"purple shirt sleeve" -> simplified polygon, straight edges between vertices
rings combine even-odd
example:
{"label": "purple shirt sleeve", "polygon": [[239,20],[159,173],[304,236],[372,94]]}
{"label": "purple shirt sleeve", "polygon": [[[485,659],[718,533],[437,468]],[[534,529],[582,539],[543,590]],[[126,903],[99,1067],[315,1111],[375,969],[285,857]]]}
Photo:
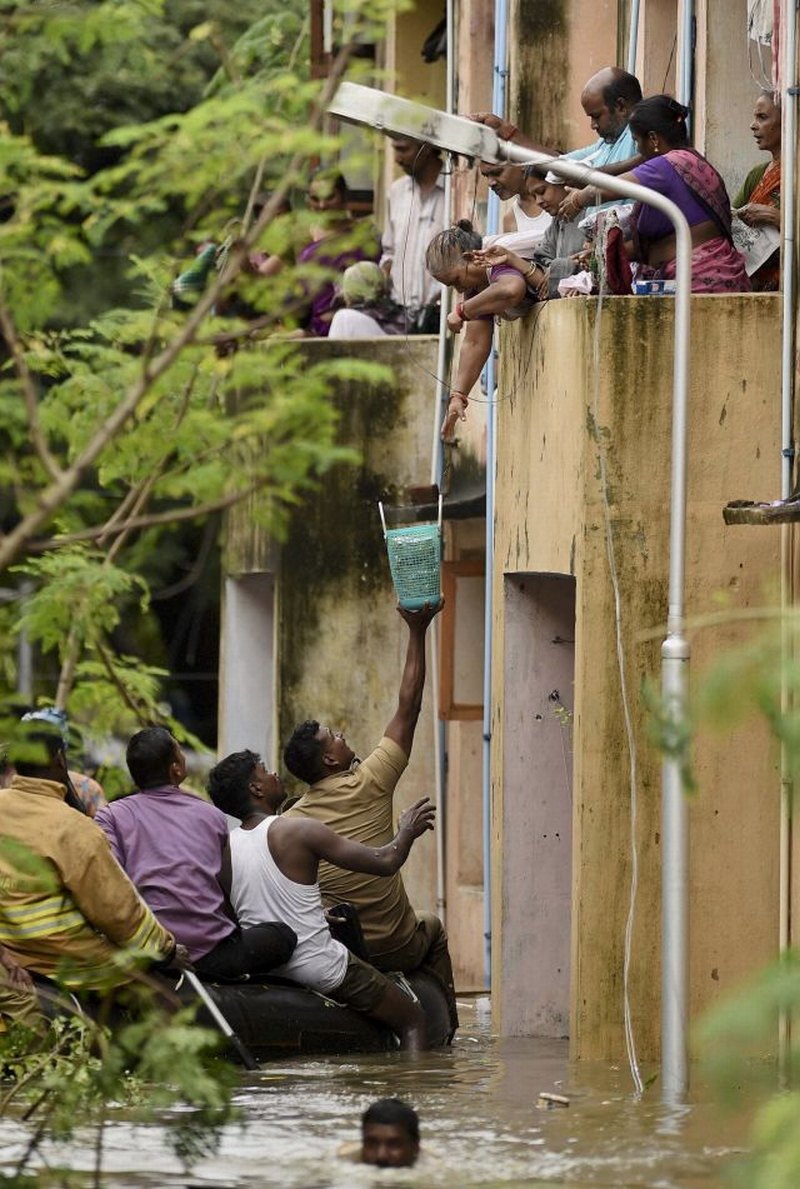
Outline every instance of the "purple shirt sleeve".
{"label": "purple shirt sleeve", "polygon": [[[710,216],[707,210],[694,197],[691,191],[667,159],[660,156],[655,156],[642,163],[631,172],[640,184],[661,194],[675,202],[692,226],[708,220]],[[643,238],[654,241],[674,234],[674,228],[667,216],[656,210],[643,204],[639,213],[637,226],[639,233]]]}

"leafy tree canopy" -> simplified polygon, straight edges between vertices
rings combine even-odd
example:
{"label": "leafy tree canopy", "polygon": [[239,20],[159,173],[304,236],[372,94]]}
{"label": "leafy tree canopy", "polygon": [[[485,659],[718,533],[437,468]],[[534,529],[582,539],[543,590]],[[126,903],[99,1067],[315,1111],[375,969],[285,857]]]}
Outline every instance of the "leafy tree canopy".
{"label": "leafy tree canopy", "polygon": [[[299,344],[284,333],[312,285],[331,272],[321,266],[292,267],[292,246],[312,231],[307,212],[274,218],[283,196],[304,183],[312,160],[336,161],[337,138],[321,130],[325,97],[309,76],[303,0],[247,0],[234,8],[217,0],[97,0],[93,3],[12,3],[0,0],[0,116],[5,122],[0,140],[0,331],[6,348],[0,371],[0,570],[11,596],[23,580],[33,595],[0,607],[9,645],[20,628],[61,664],[58,704],[97,705],[87,688],[101,679],[118,696],[109,717],[128,727],[153,714],[151,678],[135,680],[136,663],[114,648],[121,626],[149,615],[150,582],[179,525],[217,514],[246,498],[254,519],[279,534],[289,508],[332,465],[353,457],[337,445],[328,385],[340,374],[387,382],[378,371],[352,360],[310,367]],[[170,307],[169,284],[208,240],[225,246],[197,305],[181,312]],[[250,349],[220,354],[217,339],[247,342],[251,324],[215,315],[233,289],[259,317],[261,341]],[[386,14],[357,0],[338,32],[343,43],[353,34],[375,39]],[[253,248],[283,254],[287,266],[267,284],[239,274]],[[16,674],[10,649],[0,656],[0,679],[12,686]],[[263,189],[275,194],[255,218],[253,199]],[[347,62],[346,50],[334,68],[329,91]]]}

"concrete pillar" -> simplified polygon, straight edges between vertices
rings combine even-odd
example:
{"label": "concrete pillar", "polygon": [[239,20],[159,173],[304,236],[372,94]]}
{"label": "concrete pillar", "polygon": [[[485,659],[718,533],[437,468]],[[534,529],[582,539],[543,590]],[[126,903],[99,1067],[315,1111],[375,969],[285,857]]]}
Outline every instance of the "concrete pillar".
{"label": "concrete pillar", "polygon": [[274,734],[274,576],[269,573],[254,573],[238,577],[226,577],[224,582],[221,637],[219,735],[219,756],[224,755],[247,748],[260,753],[268,766],[275,766],[279,760],[273,749]]}
{"label": "concrete pillar", "polygon": [[567,575],[507,575],[504,586],[505,652],[503,707],[504,840],[499,863],[503,921],[498,958],[504,977],[497,983],[495,1019],[503,1035],[566,1036],[569,1031],[570,968],[572,771],[572,718],[574,675],[575,580]]}

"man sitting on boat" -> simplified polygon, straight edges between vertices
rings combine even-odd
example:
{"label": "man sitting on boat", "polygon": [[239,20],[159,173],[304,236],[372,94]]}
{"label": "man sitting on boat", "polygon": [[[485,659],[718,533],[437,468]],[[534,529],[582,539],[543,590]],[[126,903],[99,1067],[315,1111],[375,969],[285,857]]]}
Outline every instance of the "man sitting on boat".
{"label": "man sitting on boat", "polygon": [[[380,847],[390,842],[393,832],[393,791],[409,761],[425,683],[425,638],[428,627],[442,604],[415,612],[397,608],[409,628],[409,638],[397,709],[376,749],[361,762],[341,734],[311,719],[296,728],[283,751],[287,770],[310,786],[284,816],[310,818],[327,825],[337,833],[367,846]],[[421,967],[434,975],[446,994],[452,1030],[458,1025],[452,967],[445,930],[440,920],[432,913],[416,913],[409,902],[400,872],[388,877],[344,870],[326,861],[320,865],[319,880],[325,907],[346,903],[355,904],[362,926],[369,959],[379,970],[409,973]]]}
{"label": "man sitting on boat", "polygon": [[277,919],[292,925],[299,940],[290,960],[273,971],[354,1008],[391,1028],[400,1037],[401,1047],[414,1052],[426,1047],[426,1025],[423,1010],[394,983],[331,936],[324,913],[318,878],[320,859],[348,870],[379,876],[392,876],[406,860],[415,839],[433,827],[434,809],[425,797],[401,816],[397,834],[389,844],[374,849],[344,838],[316,820],[275,815],[274,793],[278,780],[274,773],[266,783],[258,781],[240,758],[254,755],[250,751],[227,757],[210,773],[209,790],[216,807],[242,822],[230,835],[231,872],[222,878],[238,921],[244,928],[257,926],[264,919]]}
{"label": "man sitting on boat", "polygon": [[[10,750],[15,772],[9,787],[0,790],[0,819],[4,844],[0,850],[0,942],[5,948],[5,957],[30,972],[53,978],[71,989],[105,990],[131,981],[137,968],[150,963],[169,964],[177,952],[175,938],[155,917],[113,857],[105,837],[92,820],[64,803],[67,790],[66,741],[58,714],[45,710],[26,715]],[[17,978],[12,985],[24,989],[24,982]]]}
{"label": "man sitting on boat", "polygon": [[104,831],[119,862],[157,916],[187,948],[197,974],[213,979],[237,979],[249,974],[263,974],[286,962],[295,948],[296,935],[287,924],[263,920],[254,928],[239,928],[233,921],[218,877],[228,849],[228,825],[223,813],[211,804],[179,787],[186,776],[186,757],[172,734],[163,727],[148,727],[134,735],[127,746],[126,763],[139,792],[117,800],[97,813],[95,821]]}

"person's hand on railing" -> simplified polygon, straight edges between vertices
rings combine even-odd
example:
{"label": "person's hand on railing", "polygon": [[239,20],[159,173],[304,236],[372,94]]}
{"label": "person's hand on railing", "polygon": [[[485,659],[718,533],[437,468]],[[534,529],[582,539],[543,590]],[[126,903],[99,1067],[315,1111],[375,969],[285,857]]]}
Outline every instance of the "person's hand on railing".
{"label": "person's hand on railing", "polygon": [[492,112],[478,112],[470,114],[469,118],[475,122],[481,123],[496,131],[499,138],[503,140],[513,140],[519,130],[515,125]]}

